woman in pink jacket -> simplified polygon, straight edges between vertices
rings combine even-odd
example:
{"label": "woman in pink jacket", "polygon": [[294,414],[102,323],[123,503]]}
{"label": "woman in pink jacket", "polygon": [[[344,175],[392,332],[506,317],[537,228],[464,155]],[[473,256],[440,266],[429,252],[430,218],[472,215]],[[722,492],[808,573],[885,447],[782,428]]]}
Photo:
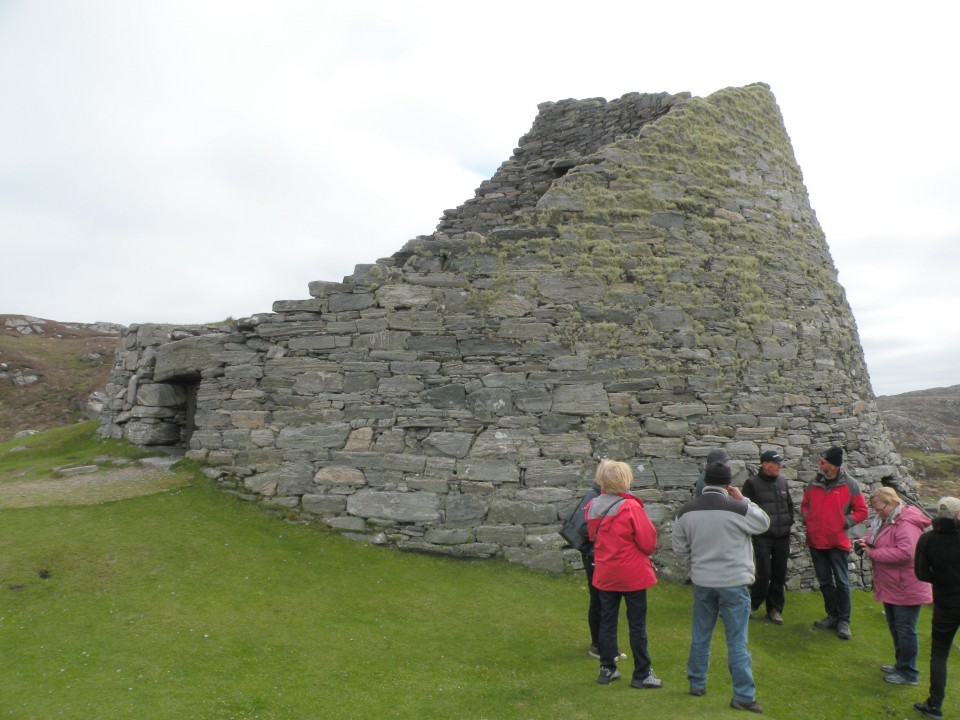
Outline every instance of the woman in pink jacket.
{"label": "woman in pink jacket", "polygon": [[903,504],[895,489],[884,487],[870,495],[870,504],[876,514],[868,534],[855,542],[854,549],[870,558],[873,569],[874,599],[883,603],[886,619],[894,642],[895,664],[880,666],[886,682],[903,685],[917,685],[919,676],[917,665],[918,646],[917,623],[921,605],[932,603],[932,592],[930,584],[918,580],[914,572],[914,554],[918,539],[925,529],[931,525],[931,520],[918,509]]}
{"label": "woman in pink jacket", "polygon": [[598,641],[601,667],[597,683],[608,684],[620,678],[615,662],[617,652],[617,625],[621,599],[625,601],[631,649],[634,657],[634,669],[631,686],[640,689],[656,689],[662,687],[662,682],[653,672],[647,646],[646,616],[647,604],[646,589],[658,582],[650,557],[657,547],[657,530],[644,511],[643,501],[629,493],[633,473],[625,462],[602,460],[597,470],[596,479],[602,493],[590,502],[585,509],[589,538],[594,544],[594,569],[593,582],[600,595],[601,612]]}

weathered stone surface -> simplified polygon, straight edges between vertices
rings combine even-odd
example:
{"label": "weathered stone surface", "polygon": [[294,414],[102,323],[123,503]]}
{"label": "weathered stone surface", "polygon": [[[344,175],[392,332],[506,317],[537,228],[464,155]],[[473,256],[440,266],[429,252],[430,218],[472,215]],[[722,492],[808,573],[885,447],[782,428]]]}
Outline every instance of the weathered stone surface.
{"label": "weathered stone surface", "polygon": [[638,451],[640,455],[656,458],[665,457],[680,457],[683,447],[683,440],[680,438],[668,438],[646,437],[638,440]]}
{"label": "weathered stone surface", "polygon": [[285,448],[311,450],[317,450],[323,448],[343,448],[350,431],[350,425],[343,423],[326,425],[312,425],[301,427],[284,428],[280,432],[276,442],[277,448]]}
{"label": "weathered stone surface", "polygon": [[276,469],[247,478],[245,484],[249,489],[257,485],[274,487],[276,496],[301,496],[311,489],[314,472],[311,464],[299,462],[291,462],[283,465]]}
{"label": "weathered stone surface", "polygon": [[556,522],[558,518],[557,508],[550,505],[540,505],[530,502],[518,502],[497,498],[492,501],[486,518],[488,523],[499,524],[517,524],[521,525],[534,524],[547,524]]}
{"label": "weathered stone surface", "polygon": [[582,473],[580,465],[565,465],[556,459],[527,461],[524,476],[525,485],[528,487],[544,485],[553,486],[569,486],[578,482]]}
{"label": "weathered stone surface", "polygon": [[180,442],[181,438],[180,428],[175,424],[160,422],[144,422],[130,421],[124,426],[123,437],[134,444],[147,446],[158,445],[171,445]]}
{"label": "weathered stone surface", "polygon": [[230,336],[220,335],[205,335],[192,337],[161,345],[156,350],[156,362],[153,375],[154,382],[163,382],[171,380],[191,380],[200,378],[202,370],[220,365],[220,355]]}
{"label": "weathered stone surface", "polygon": [[175,407],[183,405],[186,399],[186,393],[183,386],[155,382],[138,388],[136,392],[136,404],[150,406]]}
{"label": "weathered stone surface", "polygon": [[347,510],[350,514],[367,518],[383,518],[406,522],[416,522],[439,520],[439,503],[437,494],[420,492],[410,493],[383,491],[361,490],[348,497]]}
{"label": "weathered stone surface", "polygon": [[317,515],[324,516],[338,515],[346,510],[347,497],[342,495],[326,495],[306,494],[302,497],[301,504],[304,511]]}
{"label": "weathered stone surface", "polygon": [[473,435],[466,433],[432,432],[422,443],[425,452],[429,455],[438,455],[455,458],[465,458],[473,441]]}
{"label": "weathered stone surface", "polygon": [[424,541],[428,543],[447,545],[459,545],[474,541],[475,532],[472,528],[450,529],[444,529],[428,528],[424,535]]}
{"label": "weathered stone surface", "polygon": [[340,466],[324,467],[317,471],[313,479],[314,483],[319,485],[342,486],[361,486],[366,484],[366,480],[363,472],[355,468]]}
{"label": "weathered stone surface", "polygon": [[471,393],[466,398],[466,408],[476,415],[482,417],[507,415],[513,410],[512,393],[508,388],[484,388]]}
{"label": "weathered stone surface", "polygon": [[530,433],[526,431],[505,429],[486,430],[478,436],[470,452],[470,457],[481,458],[510,458],[516,460],[528,457],[536,457],[539,453]]}
{"label": "weathered stone surface", "polygon": [[525,532],[522,525],[502,525],[494,526],[482,525],[476,528],[476,537],[479,542],[488,543],[506,547],[516,547],[521,545],[525,537]]}
{"label": "weathered stone surface", "polygon": [[602,384],[587,384],[585,385],[561,385],[554,390],[552,409],[554,413],[585,415],[608,414],[610,411],[609,400]]}
{"label": "weathered stone surface", "polygon": [[440,408],[461,409],[466,407],[466,392],[463,384],[456,383],[449,384],[425,390],[422,394],[422,400],[434,408]]}
{"label": "weathered stone surface", "polygon": [[498,484],[506,482],[512,484],[520,481],[520,470],[518,464],[511,460],[505,460],[474,458],[457,461],[457,476],[463,480],[472,481],[488,481]]}
{"label": "weathered stone surface", "polygon": [[382,286],[376,293],[377,304],[381,307],[392,309],[403,307],[405,308],[425,306],[433,300],[433,292],[430,288],[413,285],[401,284]]}
{"label": "weathered stone surface", "polygon": [[660,419],[651,417],[644,420],[644,429],[651,435],[666,437],[681,438],[685,436],[689,430],[689,423],[682,421],[667,421]]}

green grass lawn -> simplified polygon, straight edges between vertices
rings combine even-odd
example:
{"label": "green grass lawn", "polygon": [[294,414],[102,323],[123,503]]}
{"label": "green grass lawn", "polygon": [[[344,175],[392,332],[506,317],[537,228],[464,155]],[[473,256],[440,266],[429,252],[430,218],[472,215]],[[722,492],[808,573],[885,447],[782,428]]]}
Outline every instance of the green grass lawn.
{"label": "green grass lawn", "polygon": [[[465,561],[411,554],[349,541],[313,527],[283,523],[195,478],[189,485],[163,493],[97,505],[0,510],[0,718],[48,720],[52,718],[178,720],[204,719],[411,718],[592,718],[599,717],[704,718],[732,714],[722,626],[717,629],[707,697],[689,697],[684,668],[689,637],[690,587],[662,583],[650,590],[648,623],[654,668],[666,686],[658,691],[630,689],[631,660],[624,661],[626,679],[607,687],[596,685],[597,661],[587,656],[586,591],[582,575],[545,575],[495,561]],[[790,594],[783,628],[753,620],[750,642],[760,701],[771,718],[912,718],[911,703],[926,696],[930,609],[921,613],[921,687],[897,687],[884,683],[878,665],[892,661],[892,647],[881,609],[866,592],[854,592],[853,641],[845,642],[810,625],[823,614],[818,593]],[[954,666],[945,707],[948,713],[960,705],[960,672]],[[621,623],[621,645],[627,647],[625,618]]]}

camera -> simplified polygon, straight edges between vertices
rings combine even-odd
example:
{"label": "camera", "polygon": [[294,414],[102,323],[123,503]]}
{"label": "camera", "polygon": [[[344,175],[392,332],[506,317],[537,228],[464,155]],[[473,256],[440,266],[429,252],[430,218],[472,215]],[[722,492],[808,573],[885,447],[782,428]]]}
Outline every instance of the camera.
{"label": "camera", "polygon": [[864,553],[864,549],[862,545],[858,543],[855,543],[853,547],[854,551],[855,552],[857,556],[862,557]]}

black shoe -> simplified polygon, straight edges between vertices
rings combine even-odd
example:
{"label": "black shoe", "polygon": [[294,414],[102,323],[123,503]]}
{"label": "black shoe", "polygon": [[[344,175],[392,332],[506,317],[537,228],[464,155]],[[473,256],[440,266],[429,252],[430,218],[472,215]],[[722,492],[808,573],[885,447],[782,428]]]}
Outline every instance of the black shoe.
{"label": "black shoe", "polygon": [[697,687],[691,686],[688,693],[692,696],[700,697],[706,695],[707,691],[705,687]]}
{"label": "black shoe", "polygon": [[814,625],[821,629],[832,629],[836,628],[838,622],[836,618],[831,616],[828,616],[818,621],[814,621]]}
{"label": "black shoe", "polygon": [[913,708],[924,716],[938,720],[942,720],[943,716],[940,707],[931,706],[927,701],[923,702],[916,702],[913,704]]}
{"label": "black shoe", "polygon": [[885,681],[892,684],[903,685],[918,685],[918,680],[911,680],[898,673],[894,672],[895,673],[888,674],[883,677]]}
{"label": "black shoe", "polygon": [[771,610],[767,616],[769,621],[774,624],[779,625],[783,625],[784,623],[781,613],[775,610]]}
{"label": "black shoe", "polygon": [[622,677],[620,673],[617,669],[610,670],[606,668],[601,668],[597,680],[598,684],[608,685]]}
{"label": "black shoe", "polygon": [[736,709],[749,711],[758,714],[763,714],[763,709],[756,701],[746,702],[731,700],[730,707]]}
{"label": "black shoe", "polygon": [[896,672],[896,665],[881,665],[880,668],[881,672],[885,674],[891,674]]}
{"label": "black shoe", "polygon": [[836,628],[837,634],[840,639],[847,640],[851,639],[851,633],[848,621],[838,621]]}

